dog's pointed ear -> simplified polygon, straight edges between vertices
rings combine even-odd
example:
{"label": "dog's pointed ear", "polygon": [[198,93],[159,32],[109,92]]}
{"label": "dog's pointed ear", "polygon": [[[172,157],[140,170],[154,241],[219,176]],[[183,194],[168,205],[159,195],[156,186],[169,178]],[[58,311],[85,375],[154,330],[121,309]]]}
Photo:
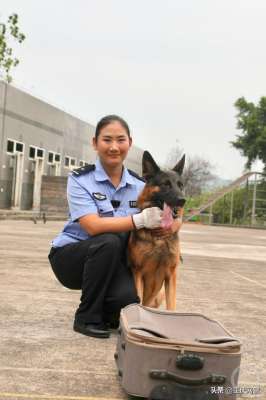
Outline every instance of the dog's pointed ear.
{"label": "dog's pointed ear", "polygon": [[153,159],[151,155],[148,151],[144,151],[142,159],[142,174],[145,179],[146,181],[160,171],[160,169]]}
{"label": "dog's pointed ear", "polygon": [[180,175],[182,175],[184,167],[185,161],[185,153],[183,156],[173,169],[173,171],[174,171]]}

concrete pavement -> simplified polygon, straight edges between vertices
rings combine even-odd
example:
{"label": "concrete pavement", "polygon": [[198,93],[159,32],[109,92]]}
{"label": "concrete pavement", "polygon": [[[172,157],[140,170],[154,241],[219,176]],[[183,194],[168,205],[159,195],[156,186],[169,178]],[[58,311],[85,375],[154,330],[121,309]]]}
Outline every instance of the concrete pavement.
{"label": "concrete pavement", "polygon": [[[61,221],[48,221],[45,225],[41,222],[1,220],[0,226],[0,399],[19,400],[38,399],[53,400],[67,400],[126,399],[127,397],[120,387],[113,358],[116,342],[116,333],[108,341],[85,337],[72,330],[73,316],[79,301],[80,292],[66,289],[57,282],[50,268],[47,257],[50,241],[65,224]],[[200,312],[219,321],[243,342],[243,353],[239,386],[251,388],[260,386],[261,394],[242,396],[238,398],[255,398],[266,399],[266,248],[266,231],[186,224],[182,228],[181,239],[184,262],[180,267],[177,297],[177,310],[181,312]]]}

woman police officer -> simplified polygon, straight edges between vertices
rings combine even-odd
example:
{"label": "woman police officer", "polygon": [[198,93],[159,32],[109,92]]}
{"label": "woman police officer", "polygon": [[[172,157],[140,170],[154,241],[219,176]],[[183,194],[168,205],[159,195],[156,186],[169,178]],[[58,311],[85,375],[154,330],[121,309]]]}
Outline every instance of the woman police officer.
{"label": "woman police officer", "polygon": [[98,155],[95,165],[89,165],[72,171],[68,178],[67,193],[70,218],[59,235],[53,240],[49,258],[53,270],[58,280],[66,287],[72,289],[81,289],[82,293],[79,306],[75,314],[74,330],[85,335],[101,338],[106,338],[111,336],[106,324],[114,319],[117,324],[121,308],[131,303],[139,302],[131,272],[126,263],[126,248],[128,232],[134,229],[147,228],[152,229],[160,227],[162,211],[157,206],[138,213],[136,206],[136,200],[144,185],[143,179],[122,165],[132,144],[129,128],[126,122],[118,116],[110,115],[101,119],[97,125],[93,141],[93,145]]}

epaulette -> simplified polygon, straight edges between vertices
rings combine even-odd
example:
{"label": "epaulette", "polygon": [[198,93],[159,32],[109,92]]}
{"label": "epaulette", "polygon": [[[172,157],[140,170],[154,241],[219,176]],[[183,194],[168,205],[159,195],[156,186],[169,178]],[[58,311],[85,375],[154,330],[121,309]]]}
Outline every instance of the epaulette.
{"label": "epaulette", "polygon": [[95,170],[95,165],[93,164],[90,164],[83,166],[79,168],[72,170],[72,174],[76,176],[79,176],[85,174],[94,170]]}
{"label": "epaulette", "polygon": [[137,173],[129,169],[128,170],[128,171],[131,175],[140,180],[144,182],[146,182],[144,178],[139,176]]}

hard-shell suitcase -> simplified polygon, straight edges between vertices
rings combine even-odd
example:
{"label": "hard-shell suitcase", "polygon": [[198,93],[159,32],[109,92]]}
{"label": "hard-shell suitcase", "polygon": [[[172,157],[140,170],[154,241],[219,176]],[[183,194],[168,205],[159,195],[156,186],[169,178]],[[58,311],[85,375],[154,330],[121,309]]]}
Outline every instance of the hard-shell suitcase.
{"label": "hard-shell suitcase", "polygon": [[241,343],[218,322],[210,319],[201,314],[195,313],[180,313],[155,309],[142,306],[138,304],[132,304],[121,310],[119,332],[115,357],[122,386],[128,394],[147,398],[154,400],[230,400],[236,399],[235,391],[237,386],[241,354]]}

